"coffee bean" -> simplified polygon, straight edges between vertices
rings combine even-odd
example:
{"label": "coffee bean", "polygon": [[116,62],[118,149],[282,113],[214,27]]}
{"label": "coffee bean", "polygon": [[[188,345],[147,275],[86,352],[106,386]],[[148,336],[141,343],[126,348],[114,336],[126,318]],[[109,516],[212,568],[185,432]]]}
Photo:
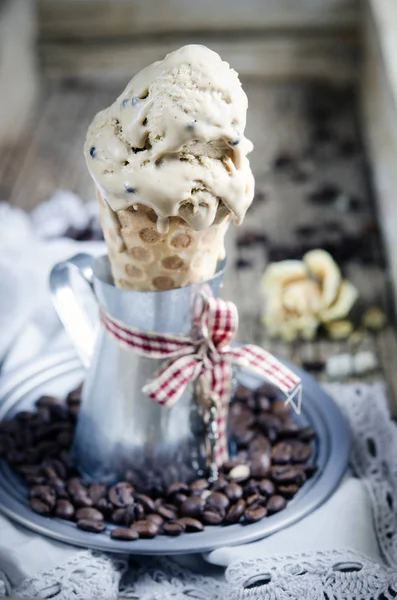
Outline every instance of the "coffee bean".
{"label": "coffee bean", "polygon": [[[253,395],[253,391],[239,384],[236,389],[234,393],[234,398],[239,399],[246,400]],[[235,404],[237,404],[237,402],[232,402],[231,407]]]}
{"label": "coffee bean", "polygon": [[198,520],[194,518],[188,517],[182,517],[177,520],[177,522],[181,524],[184,528],[187,533],[191,533],[203,531],[204,527],[202,523]]}
{"label": "coffee bean", "polygon": [[209,487],[209,483],[207,479],[199,479],[192,482],[189,487],[193,495],[197,494],[206,489]]}
{"label": "coffee bean", "polygon": [[111,513],[111,521],[116,524],[126,524],[125,522],[126,512],[125,508],[118,508]]}
{"label": "coffee bean", "polygon": [[175,505],[179,507],[188,497],[188,496],[182,493],[178,493],[173,496],[173,501],[175,504]]}
{"label": "coffee bean", "polygon": [[262,435],[258,434],[253,438],[248,449],[252,452],[258,452],[269,455],[271,454],[272,448],[271,444],[268,438]]}
{"label": "coffee bean", "polygon": [[164,533],[167,535],[174,536],[178,536],[182,533],[184,532],[184,527],[181,523],[176,520],[174,520],[164,524],[163,529]]}
{"label": "coffee bean", "polygon": [[97,505],[100,500],[106,497],[107,488],[105,484],[98,482],[94,482],[89,486],[88,491],[88,495],[91,499],[94,505]]}
{"label": "coffee bean", "polygon": [[244,500],[240,499],[229,509],[226,515],[225,520],[227,523],[237,523],[243,515],[246,508],[246,504]]}
{"label": "coffee bean", "polygon": [[258,482],[258,490],[262,495],[269,496],[273,495],[275,492],[275,486],[273,482],[271,480],[267,479],[263,479]]}
{"label": "coffee bean", "polygon": [[46,516],[50,514],[51,510],[47,503],[43,502],[41,499],[37,498],[31,498],[29,502],[30,508],[35,512],[41,515],[45,515]]}
{"label": "coffee bean", "polygon": [[111,530],[110,535],[112,539],[127,541],[133,541],[139,538],[139,535],[136,529],[128,528],[116,528]]}
{"label": "coffee bean", "polygon": [[56,438],[60,433],[65,432],[71,433],[72,429],[71,428],[71,423],[63,421],[58,422],[52,422],[45,425],[45,429],[42,433],[41,437],[44,437],[52,439]]}
{"label": "coffee bean", "polygon": [[199,494],[202,499],[205,500],[212,494],[212,490],[208,489],[206,490],[204,490]]}
{"label": "coffee bean", "polygon": [[67,486],[67,491],[73,496],[76,494],[81,493],[86,491],[86,489],[82,482],[80,478],[76,477],[75,477],[68,479],[67,483],[66,488]]}
{"label": "coffee bean", "polygon": [[244,485],[243,490],[243,495],[246,499],[250,494],[257,493],[259,490],[258,482],[253,479],[251,479]]}
{"label": "coffee bean", "polygon": [[60,479],[63,480],[67,477],[67,470],[65,466],[61,460],[55,459],[48,459],[50,460],[43,461],[42,466],[46,465],[53,468]]}
{"label": "coffee bean", "polygon": [[285,400],[276,400],[271,403],[271,412],[279,417],[283,420],[289,417],[291,412],[289,405],[286,405]]}
{"label": "coffee bean", "polygon": [[243,463],[242,458],[238,456],[232,457],[234,458],[229,459],[223,463],[222,468],[226,473],[230,472],[233,468]]}
{"label": "coffee bean", "polygon": [[48,441],[44,441],[36,446],[35,450],[39,458],[49,457],[47,458],[54,457],[58,457],[60,449],[55,442]]}
{"label": "coffee bean", "polygon": [[39,485],[31,488],[30,493],[30,498],[35,498],[40,500],[46,504],[49,508],[51,510],[54,508],[56,500],[56,496],[55,492],[52,487],[45,485]]}
{"label": "coffee bean", "polygon": [[56,438],[56,441],[58,445],[62,448],[68,448],[70,445],[73,438],[72,434],[71,433],[67,431],[62,431],[64,432],[60,432]]}
{"label": "coffee bean", "polygon": [[78,520],[82,520],[103,521],[104,519],[102,513],[98,510],[94,508],[90,508],[86,507],[85,508],[81,508],[76,511],[76,519]]}
{"label": "coffee bean", "polygon": [[153,513],[151,513],[146,516],[146,519],[152,521],[160,528],[162,527],[164,523],[164,519],[160,515]]}
{"label": "coffee bean", "polygon": [[247,430],[251,428],[255,423],[255,416],[245,403],[241,403],[238,411],[234,410],[231,414],[229,419],[232,427],[238,429]]}
{"label": "coffee bean", "polygon": [[202,513],[204,506],[204,500],[199,496],[190,496],[180,507],[180,512],[182,516],[191,517],[200,517]]}
{"label": "coffee bean", "polygon": [[253,395],[251,395],[246,401],[246,405],[249,409],[252,412],[256,412],[257,408],[257,401],[255,396]]}
{"label": "coffee bean", "polygon": [[66,398],[66,404],[69,406],[76,404],[76,403],[79,404],[81,400],[83,385],[83,383],[82,383],[74,389],[69,392]]}
{"label": "coffee bean", "polygon": [[175,508],[173,506],[173,508],[166,506],[162,506],[157,510],[158,514],[166,520],[175,520],[177,516],[177,512]]}
{"label": "coffee bean", "polygon": [[124,508],[119,508],[112,512],[111,517],[112,522],[119,524],[130,526],[134,522],[144,517],[144,513],[143,509],[136,504],[132,504]]}
{"label": "coffee bean", "polygon": [[137,502],[125,508],[128,514],[133,514],[134,516],[134,520],[138,520],[143,519],[145,515],[145,511],[141,504]]}
{"label": "coffee bean", "polygon": [[261,506],[254,506],[246,509],[244,513],[245,520],[249,523],[253,523],[258,521],[265,517],[267,513],[267,511],[265,507]]}
{"label": "coffee bean", "polygon": [[290,499],[298,492],[299,488],[297,485],[293,484],[288,484],[290,485],[282,486],[278,486],[277,489],[278,494],[279,494],[286,498],[286,499]]}
{"label": "coffee bean", "polygon": [[224,492],[224,491],[228,485],[228,481],[224,477],[222,473],[220,473],[217,481],[216,481],[212,484],[211,491],[214,492]]}
{"label": "coffee bean", "polygon": [[315,430],[311,427],[307,427],[299,430],[298,436],[301,441],[305,442],[309,442],[315,438],[316,434]]}
{"label": "coffee bean", "polygon": [[293,440],[292,449],[292,462],[297,464],[307,462],[310,458],[312,454],[312,450],[310,446],[298,440]]}
{"label": "coffee bean", "polygon": [[113,510],[113,505],[106,498],[103,498],[99,499],[95,506],[99,510],[104,514],[105,518],[109,518]]}
{"label": "coffee bean", "polygon": [[282,466],[278,466],[276,467],[272,467],[271,473],[271,477],[274,482],[281,485],[288,484],[293,484],[302,485],[306,478],[304,471],[298,467]]}
{"label": "coffee bean", "polygon": [[40,408],[44,408],[43,407],[47,408],[54,404],[58,404],[58,399],[52,396],[47,395],[43,395],[36,400],[35,405]]}
{"label": "coffee bean", "polygon": [[141,490],[143,489],[144,485],[143,481],[144,479],[142,474],[135,470],[127,470],[124,475],[124,479],[129,483],[135,488]]}
{"label": "coffee bean", "polygon": [[172,496],[176,494],[180,494],[181,493],[186,494],[190,491],[188,485],[182,482],[174,482],[168,487],[167,492],[167,496]]}
{"label": "coffee bean", "polygon": [[234,480],[235,482],[240,483],[246,481],[250,476],[250,467],[247,465],[239,464],[241,465],[236,466],[230,471],[229,475],[230,479]]}
{"label": "coffee bean", "polygon": [[286,499],[280,495],[273,495],[268,499],[267,504],[267,510],[269,515],[278,512],[282,510],[286,507],[287,503]]}
{"label": "coffee bean", "polygon": [[235,502],[241,498],[243,494],[243,491],[242,487],[238,484],[234,482],[231,482],[233,483],[228,484],[224,491],[224,492],[228,498],[231,502]]}
{"label": "coffee bean", "polygon": [[69,421],[69,414],[68,410],[64,405],[57,403],[56,404],[52,404],[48,407],[50,412],[51,417],[56,421]]}
{"label": "coffee bean", "polygon": [[283,423],[278,432],[278,436],[283,439],[286,438],[294,438],[298,436],[299,432],[299,428],[297,424],[292,421],[288,421]]}
{"label": "coffee bean", "polygon": [[264,414],[259,415],[257,419],[257,424],[266,436],[273,438],[274,434],[278,434],[282,427],[282,423],[281,419],[277,416],[272,414],[266,413],[262,413]]}
{"label": "coffee bean", "polygon": [[282,465],[286,464],[291,461],[292,455],[292,449],[291,445],[287,442],[279,442],[272,448],[271,457],[272,463]]}
{"label": "coffee bean", "polygon": [[58,476],[54,468],[50,466],[46,466],[48,467],[44,467],[42,471],[44,476],[46,477],[46,479],[50,481],[58,478]]}
{"label": "coffee bean", "polygon": [[220,492],[212,492],[206,499],[205,505],[206,509],[224,510],[227,509],[230,504],[228,497],[224,494]]}
{"label": "coffee bean", "polygon": [[136,522],[133,527],[134,530],[138,532],[140,538],[146,539],[150,539],[155,537],[159,532],[159,527],[151,520],[142,520]]}
{"label": "coffee bean", "polygon": [[154,503],[155,506],[155,510],[159,509],[164,503],[164,499],[160,497],[161,498],[157,498]]}
{"label": "coffee bean", "polygon": [[75,512],[75,510],[73,506],[68,500],[64,499],[61,499],[57,501],[55,509],[55,515],[60,518],[69,520],[74,518]]}
{"label": "coffee bean", "polygon": [[233,435],[238,446],[239,447],[247,447],[255,436],[255,431],[251,429],[246,429],[241,427],[233,429]]}
{"label": "coffee bean", "polygon": [[51,484],[52,488],[55,490],[57,498],[60,499],[68,499],[69,495],[65,488],[65,482],[61,479],[57,478],[53,480],[52,479]]}
{"label": "coffee bean", "polygon": [[269,411],[270,407],[270,402],[269,398],[264,395],[256,395],[256,400],[257,410],[260,412],[265,412]]}
{"label": "coffee bean", "polygon": [[83,489],[77,493],[72,496],[73,501],[74,505],[78,508],[90,507],[93,506],[93,502],[85,489]]}
{"label": "coffee bean", "polygon": [[217,525],[221,524],[223,520],[223,515],[218,512],[210,510],[205,510],[203,513],[203,520],[205,524],[212,525]]}
{"label": "coffee bean", "polygon": [[77,527],[80,529],[93,533],[100,533],[104,531],[106,527],[104,523],[100,521],[96,520],[85,519],[81,519],[77,521]]}
{"label": "coffee bean", "polygon": [[109,489],[108,496],[112,504],[116,507],[124,507],[134,502],[134,489],[129,483],[124,481],[125,482],[119,482],[114,485]]}
{"label": "coffee bean", "polygon": [[247,411],[246,400],[245,398],[244,401],[236,401],[236,400],[230,405],[229,410],[229,419],[230,423],[234,426],[237,424],[239,419],[241,415],[245,414],[249,414],[249,411]]}
{"label": "coffee bean", "polygon": [[137,500],[143,508],[145,512],[151,513],[155,512],[155,504],[153,500],[148,496],[144,494],[137,494],[136,497]]}
{"label": "coffee bean", "polygon": [[253,504],[258,503],[261,497],[258,493],[253,493],[255,494],[252,494],[246,498],[246,504],[247,506],[251,506]]}
{"label": "coffee bean", "polygon": [[150,485],[146,485],[144,491],[153,498],[155,498],[163,496],[165,490],[161,480],[161,478],[154,478],[150,480]]}
{"label": "coffee bean", "polygon": [[270,466],[270,459],[269,455],[260,453],[261,452],[257,452],[251,455],[250,464],[250,472],[252,477],[258,478],[262,478],[267,476],[269,472]]}

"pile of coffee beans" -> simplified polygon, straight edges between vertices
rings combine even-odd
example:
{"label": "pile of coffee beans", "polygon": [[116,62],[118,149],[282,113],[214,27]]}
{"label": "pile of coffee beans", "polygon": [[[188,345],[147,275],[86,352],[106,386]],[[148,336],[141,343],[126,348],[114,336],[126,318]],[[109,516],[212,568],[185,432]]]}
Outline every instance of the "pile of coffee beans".
{"label": "pile of coffee beans", "polygon": [[292,418],[290,409],[276,396],[273,388],[265,385],[255,391],[239,386],[230,406],[229,419],[231,441],[236,454],[222,466],[216,483],[202,478],[187,483],[177,481],[168,486],[151,488],[137,486],[133,471],[126,471],[124,480],[109,486],[99,482],[88,483],[81,479],[70,457],[69,451],[80,406],[81,386],[70,392],[63,404],[51,396],[41,396],[36,403],[36,410],[19,412],[10,420],[0,422],[0,458],[6,461],[27,483],[30,508],[40,515],[57,517],[75,522],[80,529],[94,533],[100,533],[107,529],[113,539],[132,541],[141,538],[152,538],[161,533],[171,536],[202,531],[206,525],[250,524],[282,510],[316,469],[313,459],[313,442],[316,432],[310,427],[300,428]]}

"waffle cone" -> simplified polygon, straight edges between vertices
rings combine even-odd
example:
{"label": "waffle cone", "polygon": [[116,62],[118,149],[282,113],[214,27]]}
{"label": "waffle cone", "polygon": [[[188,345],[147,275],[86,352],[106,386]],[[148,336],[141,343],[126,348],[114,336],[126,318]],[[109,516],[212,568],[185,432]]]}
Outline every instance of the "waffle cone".
{"label": "waffle cone", "polygon": [[161,290],[177,288],[209,279],[215,274],[218,260],[224,258],[224,237],[229,225],[229,220],[200,231],[196,231],[180,217],[169,217],[169,227],[167,233],[159,233],[157,229],[157,216],[153,210],[143,205],[114,212],[101,194],[97,191],[97,197],[100,207],[100,216],[109,255],[114,281],[117,286],[124,289],[145,290]]}

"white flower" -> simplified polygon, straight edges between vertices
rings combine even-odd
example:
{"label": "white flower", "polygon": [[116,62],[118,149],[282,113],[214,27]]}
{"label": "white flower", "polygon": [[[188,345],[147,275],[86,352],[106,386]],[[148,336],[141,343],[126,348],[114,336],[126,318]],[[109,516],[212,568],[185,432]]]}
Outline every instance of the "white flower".
{"label": "white flower", "polygon": [[329,253],[320,249],[309,251],[304,257],[302,261],[294,260],[288,260],[270,264],[262,277],[262,289],[265,299],[265,307],[262,319],[271,337],[279,337],[290,342],[296,338],[313,339],[320,324],[325,324],[343,319],[349,312],[357,298],[358,294],[356,289],[350,282],[343,280],[339,268]]}

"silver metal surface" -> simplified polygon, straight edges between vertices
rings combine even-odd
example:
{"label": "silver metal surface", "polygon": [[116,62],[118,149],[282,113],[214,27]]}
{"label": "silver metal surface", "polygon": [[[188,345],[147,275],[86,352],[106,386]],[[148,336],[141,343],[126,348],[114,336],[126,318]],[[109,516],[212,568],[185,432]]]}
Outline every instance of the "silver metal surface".
{"label": "silver metal surface", "polygon": [[79,274],[93,289],[94,277],[93,267],[94,259],[91,255],[81,253],[73,257],[66,261],[56,264],[51,271],[49,280],[52,299],[61,321],[70,337],[83,364],[87,369],[90,365],[96,337],[95,329],[92,326],[90,320],[85,313],[81,302],[76,296],[73,285],[73,274]]}
{"label": "silver metal surface", "polygon": [[146,292],[120,289],[113,284],[107,256],[96,258],[82,254],[56,266],[52,272],[50,282],[55,306],[85,366],[89,365],[83,391],[81,412],[73,446],[73,454],[78,468],[86,478],[108,482],[117,479],[128,468],[135,468],[143,477],[150,472],[153,477],[161,476],[168,483],[193,477],[206,466],[205,429],[194,398],[193,386],[189,385],[174,407],[165,409],[143,394],[142,389],[163,361],[142,356],[122,347],[102,329],[98,328],[96,339],[89,325],[83,326],[84,316],[74,293],[70,274],[77,269],[93,288],[98,301],[113,317],[126,324],[142,330],[162,333],[187,334],[191,327],[191,309],[193,300],[200,291],[217,294],[224,270],[224,261],[218,265],[217,273],[209,281],[171,290]]}
{"label": "silver metal surface", "polygon": [[[302,425],[311,425],[316,429],[317,437],[315,460],[319,470],[314,477],[306,482],[300,491],[284,510],[255,524],[220,527],[207,526],[203,532],[172,538],[161,535],[151,540],[139,540],[132,542],[112,540],[107,533],[93,534],[78,530],[75,524],[55,518],[46,518],[31,512],[27,500],[27,489],[23,482],[4,462],[0,462],[0,510],[15,521],[39,533],[70,544],[110,552],[157,555],[207,552],[218,547],[252,542],[272,534],[303,518],[329,498],[337,486],[347,467],[350,437],[347,424],[336,404],[309,375],[287,363],[302,379],[304,388],[303,411],[298,420]],[[10,418],[17,411],[30,409],[39,395],[47,393],[62,397],[84,377],[84,371],[78,358],[69,353],[42,359],[3,379],[0,386],[0,419]],[[259,378],[246,371],[239,374],[238,379],[243,384],[253,388],[263,383]]]}

